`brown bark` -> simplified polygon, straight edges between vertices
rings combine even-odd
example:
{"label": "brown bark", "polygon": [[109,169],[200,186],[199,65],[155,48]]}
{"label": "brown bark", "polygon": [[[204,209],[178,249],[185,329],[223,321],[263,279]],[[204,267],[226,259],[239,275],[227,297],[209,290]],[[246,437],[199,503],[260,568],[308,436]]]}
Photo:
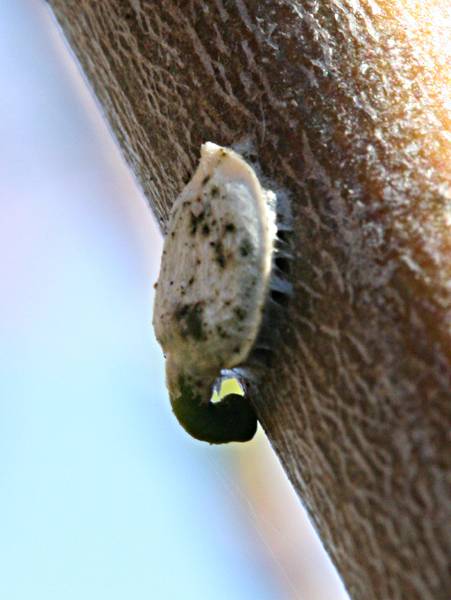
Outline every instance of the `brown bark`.
{"label": "brown bark", "polygon": [[451,456],[445,447],[450,420],[450,266],[449,205],[446,194],[450,149],[444,132],[449,126],[444,108],[449,58],[445,54],[447,0],[414,1],[386,0],[53,0],[49,1],[94,90],[129,161],[164,231],[170,205],[196,165],[200,144],[207,139],[226,146],[245,139],[252,143],[264,174],[289,191],[292,205],[294,258],[290,275],[296,291],[282,322],[284,343],[279,346],[276,359],[257,385],[252,398],[261,421],[288,474],[310,512],[354,600],[446,599],[451,588],[447,573],[448,495],[445,486]]}

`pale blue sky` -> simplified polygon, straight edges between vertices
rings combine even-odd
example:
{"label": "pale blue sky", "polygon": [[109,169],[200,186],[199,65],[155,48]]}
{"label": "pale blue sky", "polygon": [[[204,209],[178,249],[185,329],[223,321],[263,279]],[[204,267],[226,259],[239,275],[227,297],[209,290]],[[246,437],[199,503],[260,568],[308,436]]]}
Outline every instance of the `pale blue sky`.
{"label": "pale blue sky", "polygon": [[180,430],[169,409],[164,383],[162,358],[150,328],[152,284],[156,278],[161,243],[148,210],[111,142],[106,141],[106,128],[79,89],[74,69],[63,56],[44,3],[37,0],[3,0],[0,5],[0,508],[0,599],[5,600],[110,600],[121,599],[280,600],[283,596],[239,501],[224,490],[233,476],[228,451],[195,443]]}

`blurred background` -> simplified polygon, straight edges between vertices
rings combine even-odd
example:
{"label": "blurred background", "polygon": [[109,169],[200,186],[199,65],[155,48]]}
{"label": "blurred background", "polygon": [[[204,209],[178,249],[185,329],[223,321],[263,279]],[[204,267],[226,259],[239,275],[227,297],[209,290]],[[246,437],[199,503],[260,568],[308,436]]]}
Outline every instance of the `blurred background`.
{"label": "blurred background", "polygon": [[0,564],[0,597],[9,600],[197,599],[202,600],[344,600],[347,596],[261,430],[254,441],[242,446],[210,447],[188,438],[172,416],[164,384],[164,363],[151,327],[152,287],[157,277],[162,240],[146,203],[125,164],[44,0],[0,0]]}

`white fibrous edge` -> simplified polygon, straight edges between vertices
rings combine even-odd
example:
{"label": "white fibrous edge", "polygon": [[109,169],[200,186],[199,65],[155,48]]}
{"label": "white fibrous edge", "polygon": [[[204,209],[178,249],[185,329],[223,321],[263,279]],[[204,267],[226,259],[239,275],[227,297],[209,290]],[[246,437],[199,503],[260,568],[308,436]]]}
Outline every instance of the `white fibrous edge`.
{"label": "white fibrous edge", "polygon": [[238,153],[207,141],[202,145],[200,163],[192,178],[173,205],[164,246],[160,273],[155,298],[153,322],[157,338],[166,356],[167,381],[170,392],[174,392],[180,375],[188,375],[208,390],[222,369],[230,369],[243,363],[249,355],[258,335],[268,294],[276,234],[275,195],[271,191],[263,189],[254,171]]}

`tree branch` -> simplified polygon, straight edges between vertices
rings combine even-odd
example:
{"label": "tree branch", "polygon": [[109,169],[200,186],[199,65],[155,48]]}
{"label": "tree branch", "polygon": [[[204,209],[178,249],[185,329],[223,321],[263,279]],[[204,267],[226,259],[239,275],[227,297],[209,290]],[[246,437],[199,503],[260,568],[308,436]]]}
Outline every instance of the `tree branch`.
{"label": "tree branch", "polygon": [[447,573],[447,497],[445,486],[450,454],[445,452],[450,406],[450,239],[446,190],[450,148],[444,133],[449,125],[444,107],[449,57],[444,56],[446,0],[425,0],[421,3],[396,0],[167,0],[158,3],[144,0],[49,0],[52,7],[97,96],[131,166],[164,230],[171,204],[196,166],[201,143],[210,140],[225,146],[246,140],[252,143],[264,174],[289,190],[292,202],[294,259],[290,276],[296,293],[281,325],[284,343],[277,350],[277,359],[259,380],[253,399],[259,418],[295,487],[305,502],[353,598],[369,600],[446,599],[451,585]]}

